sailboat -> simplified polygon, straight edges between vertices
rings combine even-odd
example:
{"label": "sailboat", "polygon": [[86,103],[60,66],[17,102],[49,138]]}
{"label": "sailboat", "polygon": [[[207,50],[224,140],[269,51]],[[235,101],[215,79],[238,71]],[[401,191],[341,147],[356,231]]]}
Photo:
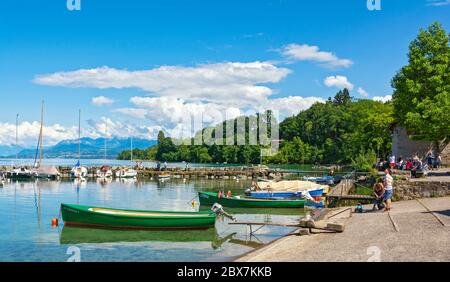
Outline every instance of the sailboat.
{"label": "sailboat", "polygon": [[[60,173],[59,172],[55,166],[43,166],[42,163],[42,156],[43,134],[43,128],[44,106],[44,101],[42,101],[41,114],[41,119],[40,132],[38,142],[38,146],[36,150],[34,169],[32,171],[36,176],[36,177],[44,179],[55,180],[59,178],[60,177]],[[38,150],[39,152],[39,160],[37,160]]]}
{"label": "sailboat", "polygon": [[[122,168],[117,171],[116,172],[116,177],[121,178],[136,178],[137,176],[137,172],[131,167],[130,167],[126,167]],[[131,165],[132,167],[133,161],[133,137],[131,137],[130,140],[130,149],[131,147],[130,154],[131,152],[130,157]]]}
{"label": "sailboat", "polygon": [[6,177],[11,179],[18,180],[27,180],[32,179],[35,175],[32,171],[23,166],[17,166],[18,158],[18,122],[19,114],[17,114],[16,117],[16,150],[17,148],[16,157],[16,165],[11,170],[6,173]]}
{"label": "sailboat", "polygon": [[107,119],[105,122],[105,131],[104,150],[104,165],[98,170],[97,170],[96,174],[98,178],[103,178],[101,179],[107,178],[111,178],[113,175],[112,171],[110,166],[106,165],[107,155]]}
{"label": "sailboat", "polygon": [[80,163],[81,155],[81,110],[79,110],[79,118],[78,137],[78,160],[77,164],[73,167],[70,174],[72,178],[76,178],[81,180],[85,180],[86,176],[87,178],[88,171],[86,167],[81,166],[81,161]]}

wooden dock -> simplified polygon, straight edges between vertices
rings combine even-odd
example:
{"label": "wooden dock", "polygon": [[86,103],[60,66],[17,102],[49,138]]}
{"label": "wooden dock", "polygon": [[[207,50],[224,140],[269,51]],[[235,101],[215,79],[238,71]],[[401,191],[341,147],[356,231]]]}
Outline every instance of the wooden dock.
{"label": "wooden dock", "polygon": [[339,201],[344,200],[370,201],[375,200],[374,196],[369,195],[365,195],[351,194],[351,192],[355,190],[355,180],[351,178],[347,178],[342,180],[339,184],[331,188],[329,192],[326,196],[328,206],[335,206]]}

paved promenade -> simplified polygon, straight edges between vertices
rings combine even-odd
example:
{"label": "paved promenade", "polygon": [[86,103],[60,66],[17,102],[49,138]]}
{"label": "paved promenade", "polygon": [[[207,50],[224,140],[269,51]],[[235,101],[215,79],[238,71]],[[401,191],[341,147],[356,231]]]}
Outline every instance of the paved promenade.
{"label": "paved promenade", "polygon": [[346,230],[342,233],[322,233],[305,236],[290,235],[264,247],[241,257],[236,261],[249,262],[286,261],[354,261],[358,262],[373,261],[450,261],[450,197],[444,197],[398,202],[394,203],[390,214],[386,212],[381,212],[357,214],[353,213],[352,217],[346,212],[331,220],[341,223],[346,223]]}

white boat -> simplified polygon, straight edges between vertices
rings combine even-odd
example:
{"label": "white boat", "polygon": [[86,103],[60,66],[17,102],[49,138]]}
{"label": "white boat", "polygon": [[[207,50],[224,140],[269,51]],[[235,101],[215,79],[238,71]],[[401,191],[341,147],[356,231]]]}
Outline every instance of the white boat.
{"label": "white boat", "polygon": [[79,178],[83,179],[87,177],[88,173],[88,171],[86,167],[80,166],[76,166],[71,169],[71,173],[70,174],[71,178]]}
{"label": "white boat", "polygon": [[[44,166],[42,165],[42,161],[43,133],[43,128],[44,106],[44,101],[42,101],[41,115],[41,119],[40,132],[38,142],[38,147],[36,151],[35,164],[33,169],[32,170],[32,171],[38,179],[39,178],[52,180],[59,179],[60,175],[60,174],[58,170],[55,166]],[[39,160],[37,159],[37,155],[39,149]]]}
{"label": "white boat", "polygon": [[135,169],[124,167],[126,168],[122,168],[116,171],[116,175],[114,175],[118,178],[136,178],[137,176],[137,171],[133,170]]}
{"label": "white boat", "polygon": [[[116,171],[116,175],[114,175],[118,178],[136,178],[137,176],[137,171],[131,168],[127,167],[124,167]],[[130,140],[130,157],[131,165],[133,162],[133,137],[131,137]]]}
{"label": "white boat", "polygon": [[113,175],[111,168],[108,166],[104,165],[98,170],[97,170],[96,174],[97,178],[111,178]]}
{"label": "white boat", "polygon": [[100,169],[96,171],[96,174],[97,178],[101,178],[103,179],[108,178],[112,178],[113,174],[113,173],[110,166],[106,165],[107,157],[107,119],[105,122],[105,132],[104,151],[104,164]]}
{"label": "white boat", "polygon": [[71,175],[70,173],[71,178],[85,179],[88,175],[88,171],[86,167],[81,166],[81,161],[80,163],[81,157],[81,110],[79,110],[79,118],[78,137],[78,161],[76,165],[71,169]]}

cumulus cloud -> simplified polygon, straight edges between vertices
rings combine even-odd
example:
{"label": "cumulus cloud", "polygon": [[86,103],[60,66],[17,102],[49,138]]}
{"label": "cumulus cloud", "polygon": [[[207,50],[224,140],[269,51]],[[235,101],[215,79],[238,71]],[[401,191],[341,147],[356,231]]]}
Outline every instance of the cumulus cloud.
{"label": "cumulus cloud", "polygon": [[62,72],[36,76],[33,82],[44,85],[72,87],[89,87],[101,89],[114,88],[120,89],[125,88],[138,88],[157,96],[172,97],[180,98],[187,102],[200,101],[231,104],[235,105],[252,104],[268,97],[273,94],[273,89],[263,84],[279,82],[290,73],[289,69],[278,67],[271,63],[258,61],[247,63],[231,62],[199,65],[194,67],[172,66],[164,66],[149,70],[137,71],[121,70],[108,67],[103,67],[91,69],[82,69],[74,71]]}
{"label": "cumulus cloud", "polygon": [[352,89],[353,91],[354,85],[350,82],[349,82],[348,78],[344,76],[340,76],[338,75],[336,76],[330,76],[326,78],[325,77],[324,84],[328,87],[335,87],[339,89],[343,89],[346,88],[351,91]]}
{"label": "cumulus cloud", "polygon": [[277,111],[281,120],[286,118],[297,114],[301,111],[306,110],[316,103],[325,103],[324,99],[317,97],[308,97],[294,96],[286,97],[268,100],[262,104],[257,106],[256,109],[257,111],[262,112],[266,110],[270,110]]}
{"label": "cumulus cloud", "polygon": [[387,95],[385,96],[376,96],[372,98],[374,101],[378,101],[384,103],[388,102],[392,100],[392,95]]}
{"label": "cumulus cloud", "polygon": [[368,97],[369,95],[363,88],[359,87],[357,90],[358,94],[363,97]]}
{"label": "cumulus cloud", "polygon": [[[44,146],[50,146],[55,144],[63,139],[73,139],[78,135],[78,131],[77,127],[65,127],[59,124],[43,126],[43,140]],[[36,145],[40,131],[40,123],[37,121],[30,122],[26,121],[19,124],[18,129],[19,138],[18,142],[20,146],[27,146]],[[5,145],[11,145],[15,144],[15,139],[16,125],[12,123],[0,123],[0,144]]]}
{"label": "cumulus cloud", "polygon": [[92,104],[98,106],[110,105],[114,103],[114,100],[104,96],[102,96],[92,97],[91,102]]}
{"label": "cumulus cloud", "polygon": [[326,67],[337,68],[342,67],[346,68],[351,66],[354,63],[348,59],[341,59],[337,57],[334,53],[330,52],[321,51],[318,46],[313,46],[305,44],[301,45],[297,44],[290,44],[283,47],[281,51],[281,54],[291,60],[298,61],[310,61],[317,62],[321,65]]}
{"label": "cumulus cloud", "polygon": [[[108,136],[120,137],[127,138],[131,135],[136,137],[148,139],[155,139],[159,130],[164,128],[160,126],[152,126],[136,125],[131,123],[116,121],[104,117],[99,120],[88,120],[88,126],[82,127],[82,131],[81,136],[86,137],[97,138],[105,136],[105,130],[106,120],[108,123]],[[43,146],[52,146],[63,140],[73,140],[78,138],[78,126],[65,126],[58,124],[48,125],[43,127]],[[18,125],[18,145],[24,147],[31,147],[36,146],[40,131],[40,122],[36,121],[31,122],[25,121]],[[0,123],[0,145],[15,145],[15,139],[16,125],[12,123]]]}

